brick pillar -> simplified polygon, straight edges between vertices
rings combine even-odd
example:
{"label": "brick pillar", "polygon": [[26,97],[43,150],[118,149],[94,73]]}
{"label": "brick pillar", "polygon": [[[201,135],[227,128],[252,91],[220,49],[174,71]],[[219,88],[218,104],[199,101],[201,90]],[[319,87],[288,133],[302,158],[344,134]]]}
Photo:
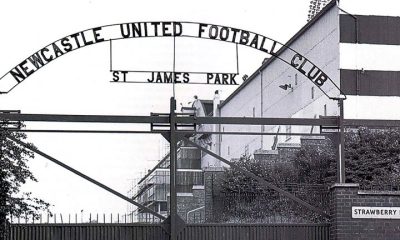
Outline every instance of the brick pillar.
{"label": "brick pillar", "polygon": [[215,201],[216,203],[215,199],[216,195],[219,195],[220,191],[220,180],[223,174],[223,168],[219,167],[211,167],[207,168],[204,168],[204,187],[205,193],[204,197],[205,203],[205,221],[208,222],[213,222],[216,220],[214,215],[216,206]]}
{"label": "brick pillar", "polygon": [[346,240],[357,239],[354,234],[355,226],[358,223],[352,219],[352,214],[351,210],[352,208],[352,204],[358,197],[359,184],[350,184],[352,183],[344,184],[340,184],[336,183],[330,188],[331,194],[330,210],[331,216],[330,239],[333,240]]}
{"label": "brick pillar", "polygon": [[[359,190],[358,184],[334,184],[331,188],[331,240],[396,240],[400,239],[400,191]],[[366,208],[374,211],[374,213],[365,213],[366,217],[356,217],[352,218],[352,213],[352,207]],[[397,212],[391,213],[381,212],[390,207]]]}

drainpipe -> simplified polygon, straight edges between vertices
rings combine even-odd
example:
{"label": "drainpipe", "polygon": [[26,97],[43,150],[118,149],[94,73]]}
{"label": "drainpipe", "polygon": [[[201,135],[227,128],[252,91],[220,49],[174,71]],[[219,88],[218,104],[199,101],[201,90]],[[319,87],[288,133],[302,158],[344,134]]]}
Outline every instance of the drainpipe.
{"label": "drainpipe", "polygon": [[[213,134],[212,137],[212,151],[214,152],[218,155],[220,155],[220,134]],[[216,89],[215,94],[213,100],[213,116],[215,117],[219,117],[219,111],[218,107],[220,103],[220,97],[218,89],[217,91]],[[218,124],[213,124],[212,127],[212,131],[215,132],[219,132],[220,130],[220,125]],[[216,160],[214,160],[213,165],[216,167],[220,167],[220,161]]]}

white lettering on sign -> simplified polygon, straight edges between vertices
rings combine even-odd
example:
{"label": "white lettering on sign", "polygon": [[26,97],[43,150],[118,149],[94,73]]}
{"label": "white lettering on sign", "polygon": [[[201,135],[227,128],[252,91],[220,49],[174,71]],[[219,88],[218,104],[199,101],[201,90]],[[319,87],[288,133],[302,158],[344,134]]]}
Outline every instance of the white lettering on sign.
{"label": "white lettering on sign", "polygon": [[352,210],[352,218],[377,219],[400,219],[400,207],[354,207],[353,205]]}

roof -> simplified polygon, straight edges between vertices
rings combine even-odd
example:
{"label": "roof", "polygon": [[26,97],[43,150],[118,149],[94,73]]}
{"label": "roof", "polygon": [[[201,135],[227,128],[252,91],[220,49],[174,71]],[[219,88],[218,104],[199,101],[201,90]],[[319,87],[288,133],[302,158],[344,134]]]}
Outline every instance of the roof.
{"label": "roof", "polygon": [[[336,6],[336,1],[333,0],[328,4],[313,18],[294,35],[290,40],[285,43],[286,46],[290,46],[293,43],[315,23],[329,11],[332,7]],[[258,75],[260,71],[264,70],[266,68],[274,61],[275,61],[276,57],[272,56],[265,61],[263,63],[250,77],[231,94],[222,104],[220,104],[219,108],[221,108],[225,105],[234,97],[248,84]],[[286,48],[280,48],[280,50],[275,54],[279,55],[283,53],[285,49]]]}
{"label": "roof", "polygon": [[166,156],[164,156],[162,160],[157,163],[151,170],[149,170],[147,174],[142,178],[141,179],[137,184],[138,185],[140,184],[148,177],[158,168],[160,168],[161,165],[169,159],[170,153],[167,153]]}

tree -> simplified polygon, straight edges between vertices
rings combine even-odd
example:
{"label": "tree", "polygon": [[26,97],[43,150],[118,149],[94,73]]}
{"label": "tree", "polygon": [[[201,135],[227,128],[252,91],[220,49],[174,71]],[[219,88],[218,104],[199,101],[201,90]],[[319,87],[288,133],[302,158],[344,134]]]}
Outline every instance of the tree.
{"label": "tree", "polygon": [[360,128],[354,134],[349,134],[346,138],[346,178],[347,182],[359,183],[363,188],[374,188],[378,186],[389,185],[400,186],[400,171],[399,167],[400,159],[400,133],[399,129],[380,129],[376,130],[364,128]]}
{"label": "tree", "polygon": [[[359,128],[357,129],[349,129],[345,135],[345,153],[346,175],[346,182],[351,183],[358,183],[363,188],[371,188],[379,186],[388,185],[400,186],[400,171],[399,167],[400,159],[400,133],[399,129],[377,129]],[[336,178],[336,152],[331,147],[329,151],[317,146],[302,148],[294,161],[295,166],[299,173],[299,181],[307,183],[321,183],[329,185],[335,182]]]}
{"label": "tree", "polygon": [[301,183],[314,184],[322,184],[329,185],[334,183],[336,179],[336,172],[337,150],[334,144],[334,139],[328,138],[322,142],[318,144],[314,144],[301,146],[300,150],[294,158],[292,162],[294,166],[297,171],[297,182]]}
{"label": "tree", "polygon": [[20,140],[24,140],[27,138],[26,134],[19,132],[12,132],[0,126],[0,226],[0,236],[4,236],[6,231],[6,225],[9,221],[8,216],[22,217],[29,216],[37,219],[39,216],[37,211],[49,211],[49,204],[43,200],[33,197],[30,192],[20,192],[20,187],[28,181],[32,181],[37,182],[37,180],[29,169],[27,164],[29,160],[34,158],[34,153],[6,137],[10,136]]}

